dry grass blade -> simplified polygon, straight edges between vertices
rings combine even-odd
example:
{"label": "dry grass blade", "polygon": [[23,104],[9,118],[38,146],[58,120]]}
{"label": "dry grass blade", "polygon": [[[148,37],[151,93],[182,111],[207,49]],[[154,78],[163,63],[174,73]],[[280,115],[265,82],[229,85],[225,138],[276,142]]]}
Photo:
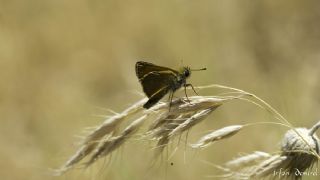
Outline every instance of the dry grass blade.
{"label": "dry grass blade", "polygon": [[90,165],[94,162],[100,158],[105,156],[109,154],[122,145],[126,141],[140,128],[147,116],[148,115],[144,115],[130,124],[119,136],[113,137],[101,142],[94,153],[90,159],[90,160],[85,164]]}
{"label": "dry grass blade", "polygon": [[190,115],[188,114],[182,114],[177,117],[173,116],[175,115],[170,115],[165,119],[163,120],[163,124],[159,127],[153,130],[149,131],[149,135],[151,135],[151,138],[154,139],[158,140],[158,142],[156,146],[156,156],[160,155],[161,153],[168,144],[169,144],[170,140],[169,133],[178,126],[186,120]]}
{"label": "dry grass blade", "polygon": [[193,96],[188,98],[183,98],[176,100],[176,102],[172,104],[169,114],[181,114],[191,112],[195,112],[213,107],[217,107],[221,105],[225,102],[236,98],[221,98],[213,97],[197,96]]}
{"label": "dry grass blade", "polygon": [[175,116],[173,115],[169,115],[167,118],[163,119],[163,121],[162,125],[157,128],[153,129],[154,130],[149,131],[149,135],[150,134],[152,138],[156,139],[160,139],[164,137],[167,137],[170,132],[182,123],[187,119],[189,115],[188,114],[184,114],[184,115]]}
{"label": "dry grass blade", "polygon": [[69,170],[69,169],[73,168],[73,166],[79,162],[86,156],[91,153],[94,148],[93,146],[88,146],[84,145],[80,147],[74,155],[70,157],[68,161],[61,167],[58,169],[54,171],[53,175],[58,176],[62,175],[63,174]]}
{"label": "dry grass blade", "polygon": [[[305,171],[309,169],[312,169],[314,164],[318,162],[319,146],[319,141],[318,137],[314,133],[319,127],[319,123],[318,123],[310,129],[304,128],[297,128],[288,130],[284,136],[281,146],[281,151],[275,155],[271,156],[269,154],[261,153],[257,154],[255,153],[237,159],[229,162],[225,165],[232,170],[242,174],[247,174],[247,179],[257,178],[258,179],[271,177],[275,178],[288,179],[301,179]],[[318,154],[314,154],[315,151]]]}
{"label": "dry grass blade", "polygon": [[81,146],[74,155],[70,157],[68,161],[54,174],[59,175],[60,175],[70,169],[76,164],[91,153],[96,147],[101,139],[105,137],[109,134],[113,132],[119,125],[119,124],[125,120],[125,119],[141,110],[142,105],[145,103],[146,99],[143,99],[134,104],[124,111],[122,113],[112,116],[106,120],[98,127],[89,134],[83,141]]}
{"label": "dry grass blade", "polygon": [[156,120],[151,124],[147,133],[148,134],[156,134],[153,132],[158,131],[170,131],[177,126],[182,123],[189,118],[194,114],[198,113],[199,111],[212,108],[216,108],[221,105],[223,104],[221,103],[227,100],[223,99],[209,97],[193,96],[194,97],[189,97],[190,103],[189,101],[188,103],[186,98],[175,100],[172,103],[171,108],[169,112],[167,111],[160,113],[160,114]]}
{"label": "dry grass blade", "polygon": [[[308,145],[307,141],[305,140],[304,139],[302,135],[297,131],[295,131],[295,127],[283,116],[274,108],[269,104],[265,101],[256,95],[252,93],[247,92],[243,90],[231,87],[215,84],[211,84],[211,85],[199,87],[195,87],[200,89],[209,88],[215,88],[231,90],[237,93],[241,94],[241,96],[247,96],[251,97],[256,100],[257,100],[257,103],[253,103],[260,107],[264,107],[262,108],[273,115],[273,117],[290,127],[297,135],[301,137],[304,142]],[[310,148],[313,154],[319,159],[320,159],[320,156],[318,152],[317,152],[312,148]],[[314,131],[320,127],[320,123],[319,125],[315,125]],[[312,133],[314,132],[310,131],[311,134],[314,134]]]}
{"label": "dry grass blade", "polygon": [[251,165],[254,163],[258,163],[257,162],[267,158],[271,157],[271,155],[267,153],[259,151],[255,151],[254,153],[243,156],[240,157],[230,161],[226,163],[226,166],[233,169],[243,168],[243,167]]}
{"label": "dry grass blade", "polygon": [[214,110],[219,106],[218,104],[218,106],[209,108],[210,109],[201,110],[201,111],[196,113],[186,120],[181,124],[171,131],[168,135],[170,137],[181,134],[183,132],[189,129],[203,120]]}
{"label": "dry grass blade", "polygon": [[154,120],[149,127],[148,131],[151,131],[161,126],[165,123],[166,123],[167,118],[168,119],[172,119],[175,117],[173,116],[168,115],[168,112],[167,111],[165,112],[160,113],[160,114],[157,119]]}
{"label": "dry grass blade", "polygon": [[251,173],[250,177],[255,178],[262,178],[270,175],[278,169],[280,164],[284,162],[287,158],[287,157],[279,155],[274,155],[261,163],[257,166],[255,170],[253,170],[252,175]]}
{"label": "dry grass blade", "polygon": [[[309,168],[313,168],[312,167],[318,160],[317,155],[318,155],[320,150],[319,147],[319,139],[315,134],[311,135],[310,131],[314,131],[311,128],[311,130],[304,128],[295,128],[297,129],[292,129],[287,132],[284,137],[282,141],[282,155],[287,157],[287,161],[280,166],[291,174],[294,174],[297,170],[297,169],[301,172],[303,172]],[[313,152],[316,152],[317,154],[313,154]]]}
{"label": "dry grass blade", "polygon": [[92,143],[92,142],[97,140],[110,133],[115,130],[116,127],[127,118],[132,115],[136,113],[140,110],[141,110],[141,106],[145,103],[146,99],[142,99],[125,110],[121,113],[110,117],[110,118],[106,120],[98,127],[94,130],[85,138],[84,143],[84,144],[88,143]]}
{"label": "dry grass blade", "polygon": [[158,157],[163,151],[168,144],[169,144],[170,140],[168,136],[164,136],[160,138],[159,139],[156,146],[155,157]]}
{"label": "dry grass blade", "polygon": [[[242,94],[238,96],[227,96],[223,97],[205,96],[194,96],[187,98],[176,99],[172,101],[170,111],[168,111],[171,102],[162,103],[161,101],[149,109],[143,109],[142,105],[146,102],[146,98],[139,101],[120,113],[109,117],[101,125],[96,128],[88,135],[84,139],[76,153],[58,170],[58,174],[61,174],[72,168],[86,157],[90,156],[90,157],[86,164],[89,165],[95,162],[96,160],[109,154],[119,147],[139,128],[141,124],[136,122],[143,122],[148,117],[158,117],[150,126],[146,136],[152,140],[156,139],[158,141],[157,146],[158,152],[161,152],[169,144],[173,137],[182,133],[188,130],[209,116],[210,113],[225,102],[239,98]],[[126,120],[130,120],[139,112],[138,119],[135,121],[126,128],[119,134],[118,130],[121,126],[122,122]]]}
{"label": "dry grass blade", "polygon": [[191,145],[194,148],[203,148],[207,146],[216,141],[220,141],[219,140],[228,138],[234,135],[239,132],[242,128],[244,126],[238,125],[231,125],[233,126],[228,126],[214,131],[204,136],[196,143]]}
{"label": "dry grass blade", "polygon": [[157,151],[156,154],[160,154],[163,150],[170,142],[174,136],[180,134],[189,129],[207,117],[214,110],[221,105],[226,101],[231,100],[231,98],[218,98],[198,96],[189,97],[190,102],[188,102],[186,98],[178,99],[173,101],[169,113],[168,111],[162,112],[160,110],[158,118],[150,125],[148,132],[145,134],[153,139],[159,140],[156,146]]}
{"label": "dry grass blade", "polygon": [[[184,132],[189,130],[209,116],[213,111],[224,103],[235,99],[246,100],[271,113],[276,119],[280,120],[292,129],[285,136],[282,145],[281,153],[273,156],[262,153],[255,153],[232,161],[226,164],[232,173],[233,169],[237,170],[234,174],[241,174],[242,178],[261,177],[265,177],[269,176],[271,171],[283,168],[291,172],[296,168],[302,172],[312,167],[314,163],[318,161],[319,155],[319,140],[314,132],[320,127],[320,122],[309,130],[305,128],[293,128],[291,124],[278,112],[270,105],[256,95],[234,88],[218,85],[211,85],[199,88],[218,88],[230,90],[233,92],[228,92],[229,96],[195,96],[187,98],[182,98],[172,101],[170,111],[168,111],[171,102],[160,102],[147,110],[143,109],[142,105],[146,102],[146,98],[139,101],[120,113],[112,116],[107,119],[84,139],[80,147],[76,152],[56,173],[60,175],[73,167],[85,158],[91,155],[86,165],[90,165],[100,158],[106,156],[116,150],[130,138],[141,126],[147,117],[158,117],[151,125],[146,133],[148,138],[152,140],[157,140],[157,152],[161,153],[166,146],[171,142],[173,138],[180,135]],[[213,142],[233,136],[241,130],[243,126],[235,125],[216,130],[203,137],[196,143],[191,146],[195,148],[202,148],[207,146]],[[120,129],[122,122],[127,119],[132,121],[133,117],[136,119],[119,134],[118,129]]]}
{"label": "dry grass blade", "polygon": [[309,134],[311,136],[313,136],[316,131],[320,128],[320,120],[319,122],[315,124],[311,129],[310,127]]}

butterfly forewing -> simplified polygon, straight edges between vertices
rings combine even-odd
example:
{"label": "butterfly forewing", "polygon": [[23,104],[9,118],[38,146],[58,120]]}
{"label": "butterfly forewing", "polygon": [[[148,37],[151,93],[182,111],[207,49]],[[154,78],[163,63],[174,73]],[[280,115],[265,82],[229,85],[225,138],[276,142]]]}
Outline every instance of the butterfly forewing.
{"label": "butterfly forewing", "polygon": [[154,64],[142,61],[140,61],[136,63],[136,74],[139,80],[141,81],[143,77],[144,77],[149,73],[153,72],[170,71],[175,74],[177,74],[179,73],[175,70],[165,67],[154,65]]}

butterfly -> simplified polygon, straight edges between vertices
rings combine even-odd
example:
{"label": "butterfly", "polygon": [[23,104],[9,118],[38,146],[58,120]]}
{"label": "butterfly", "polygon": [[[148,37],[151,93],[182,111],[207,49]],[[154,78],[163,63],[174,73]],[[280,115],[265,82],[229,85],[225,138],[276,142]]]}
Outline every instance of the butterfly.
{"label": "butterfly", "polygon": [[170,106],[173,96],[174,92],[183,86],[185,88],[185,92],[187,99],[186,88],[189,86],[191,86],[194,92],[197,94],[191,84],[186,83],[186,79],[191,76],[191,71],[207,70],[205,68],[194,70],[192,70],[188,67],[182,67],[179,71],[166,67],[160,66],[150,63],[142,61],[138,61],[135,66],[136,75],[138,78],[142,86],[144,92],[147,96],[149,98],[147,102],[142,106],[147,109],[148,109],[154,105],[158,102],[168,93],[169,93]]}

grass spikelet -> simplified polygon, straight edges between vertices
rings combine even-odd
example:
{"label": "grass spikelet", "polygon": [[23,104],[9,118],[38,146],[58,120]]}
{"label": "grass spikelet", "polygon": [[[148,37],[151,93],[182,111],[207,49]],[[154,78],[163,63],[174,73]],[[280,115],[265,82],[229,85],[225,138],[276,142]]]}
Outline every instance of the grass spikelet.
{"label": "grass spikelet", "polygon": [[[280,166],[291,174],[295,174],[298,168],[299,172],[303,172],[312,167],[318,160],[317,156],[319,153],[319,139],[316,135],[312,134],[309,133],[313,131],[305,128],[295,128],[297,129],[292,129],[287,132],[284,137],[282,141],[282,145],[281,149],[282,153],[281,152],[282,156],[286,156],[287,158],[286,162]],[[318,154],[313,154],[313,152],[315,152]],[[296,132],[300,133],[299,134],[298,136]]]}
{"label": "grass spikelet", "polygon": [[226,166],[229,168],[236,169],[247,166],[251,165],[267,158],[271,157],[272,156],[268,153],[259,151],[255,151],[254,153],[243,156],[240,157],[230,161],[226,163]]}
{"label": "grass spikelet", "polygon": [[[308,169],[312,169],[314,164],[318,162],[318,156],[320,151],[319,146],[319,138],[314,134],[320,125],[320,121],[310,129],[304,128],[296,128],[288,130],[285,134],[282,140],[281,146],[281,150],[275,154],[271,156],[269,154],[261,153],[254,153],[250,155],[244,156],[232,161],[226,163],[226,167],[233,171],[237,172],[239,174],[246,174],[246,179],[257,178],[264,178],[271,177],[275,178],[275,172],[279,174],[276,177],[281,176],[282,179],[301,179],[304,172],[308,170]],[[314,154],[315,151],[318,154]]]}
{"label": "grass spikelet", "polygon": [[[156,154],[160,154],[163,150],[170,142],[174,136],[179,135],[188,130],[195,125],[199,123],[203,120],[210,115],[210,113],[225,102],[231,99],[227,99],[208,97],[198,96],[189,97],[190,102],[185,98],[178,99],[173,101],[171,105],[170,111],[158,112],[159,116],[150,126],[148,132],[145,134],[153,139],[158,140],[156,147]],[[161,108],[154,108],[158,110]],[[166,104],[169,106],[169,103]]]}
{"label": "grass spikelet", "polygon": [[[56,171],[56,175],[60,175],[72,168],[81,161],[88,156],[91,155],[91,156],[85,165],[90,165],[100,158],[108,155],[119,147],[131,136],[132,136],[141,125],[144,120],[151,115],[158,116],[157,120],[151,125],[147,134],[151,135],[151,137],[158,140],[157,148],[161,151],[170,141],[169,133],[171,132],[185,121],[189,119],[190,123],[187,127],[191,127],[196,124],[196,119],[200,119],[199,110],[208,109],[203,112],[210,112],[227,100],[218,98],[195,96],[193,97],[189,97],[190,101],[188,103],[186,98],[177,99],[172,102],[170,111],[168,112],[169,102],[165,103],[160,102],[148,110],[143,109],[142,106],[147,99],[143,99],[132,105],[122,112],[120,113],[116,113],[108,118],[104,122],[85,137],[76,153],[72,156],[69,159],[63,166]],[[137,120],[134,121],[128,126],[118,135],[116,130],[120,128],[121,123],[126,120],[130,120],[130,117],[138,113],[140,113]],[[194,114],[195,116],[191,118]]]}
{"label": "grass spikelet", "polygon": [[189,129],[203,120],[214,110],[219,106],[217,106],[215,107],[209,108],[201,111],[194,114],[182,123],[180,124],[167,135],[170,137],[181,134],[183,132]]}
{"label": "grass spikelet", "polygon": [[191,147],[196,148],[203,148],[208,146],[212,143],[220,140],[228,138],[234,135],[239,132],[242,128],[244,126],[238,125],[231,125],[233,126],[228,126],[214,131],[206,135],[199,139],[200,140],[196,143],[191,145]]}
{"label": "grass spikelet", "polygon": [[177,102],[172,104],[169,114],[181,114],[191,112],[196,112],[201,110],[208,109],[212,107],[217,107],[223,104],[225,102],[233,99],[235,98],[221,98],[206,96],[208,97],[202,96],[193,96],[188,98],[182,98],[176,101]]}
{"label": "grass spikelet", "polygon": [[[148,129],[144,134],[143,138],[157,141],[155,149],[158,155],[173,141],[176,136],[181,136],[182,134],[209,117],[212,112],[223,104],[232,100],[242,100],[249,102],[270,113],[284,125],[291,128],[294,135],[290,135],[291,141],[293,136],[297,139],[293,142],[287,140],[287,144],[283,144],[282,153],[277,153],[281,157],[272,161],[268,164],[265,159],[273,157],[270,154],[256,153],[239,158],[231,162],[227,163],[231,170],[241,165],[246,168],[240,169],[234,174],[243,174],[249,178],[253,169],[257,171],[253,172],[256,176],[265,175],[271,168],[282,167],[289,168],[293,166],[293,162],[299,162],[301,169],[308,168],[318,160],[314,156],[318,156],[319,151],[318,140],[313,133],[320,127],[320,123],[309,130],[305,130],[301,132],[293,127],[285,118],[272,107],[264,101],[255,95],[235,88],[218,85],[211,85],[206,87],[197,87],[200,88],[219,88],[229,91],[220,96],[194,96],[187,98],[182,98],[176,99],[171,102],[159,102],[149,109],[142,108],[147,99],[143,99],[132,105],[122,112],[112,115],[85,137],[76,153],[57,171],[60,174],[64,173],[88,157],[86,165],[90,165],[100,158],[108,155],[123,145],[142,126],[143,122],[149,119],[151,122]],[[216,130],[202,137],[199,141],[191,146],[195,148],[203,148],[217,141],[231,137],[240,131],[245,126],[235,125]],[[121,124],[125,121],[131,121],[127,127]],[[306,143],[298,147],[296,142]],[[308,134],[302,136],[301,133]],[[304,153],[308,151],[308,156]],[[244,171],[250,169],[251,171]],[[302,160],[305,160],[302,164]]]}
{"label": "grass spikelet", "polygon": [[274,155],[272,156],[266,160],[265,160],[262,162],[255,168],[250,176],[250,178],[262,178],[270,175],[275,171],[276,171],[280,164],[284,162],[287,158],[286,156],[276,155]]}
{"label": "grass spikelet", "polygon": [[124,110],[122,113],[112,116],[106,120],[98,127],[89,134],[85,139],[83,143],[84,144],[91,143],[98,140],[107,134],[108,134],[114,131],[119,124],[125,120],[125,119],[134,114],[140,110],[141,110],[141,105],[145,103],[146,99],[142,99],[128,108],[129,109]]}
{"label": "grass spikelet", "polygon": [[163,151],[168,144],[169,144],[170,140],[168,136],[164,136],[160,138],[159,139],[156,146],[155,151],[155,157],[158,157]]}
{"label": "grass spikelet", "polygon": [[153,129],[154,130],[149,131],[152,138],[153,137],[155,139],[160,139],[164,137],[169,137],[169,133],[178,126],[186,120],[189,116],[189,114],[185,114],[183,115],[170,115],[164,119],[162,125],[157,128]]}
{"label": "grass spikelet", "polygon": [[152,130],[156,129],[162,125],[167,122],[168,119],[171,119],[175,117],[173,116],[170,117],[169,113],[166,111],[161,113],[160,114],[157,119],[154,120],[149,127],[148,131],[152,131]]}
{"label": "grass spikelet", "polygon": [[127,127],[125,129],[119,136],[108,138],[108,139],[101,142],[94,153],[93,154],[89,161],[85,164],[87,164],[87,166],[92,164],[94,162],[100,158],[105,156],[109,154],[121,146],[127,140],[140,128],[147,116],[148,115],[144,115],[133,122]]}
{"label": "grass spikelet", "polygon": [[110,117],[107,119],[99,126],[95,129],[88,135],[85,138],[81,144],[80,147],[73,156],[71,156],[67,162],[55,172],[55,175],[60,175],[64,173],[70,169],[95,150],[101,140],[101,139],[105,138],[117,129],[117,128],[125,119],[141,110],[142,106],[145,102],[148,99],[144,98],[131,106],[119,114],[115,114],[115,115]]}
{"label": "grass spikelet", "polygon": [[[156,146],[157,154],[161,153],[166,146],[172,141],[175,136],[180,135],[205,119],[218,107],[224,103],[248,95],[245,93],[240,93],[235,96],[195,96],[176,99],[171,102],[160,102],[149,109],[145,109],[141,106],[148,100],[145,98],[132,105],[120,113],[114,113],[114,115],[110,116],[99,126],[94,129],[84,138],[75,154],[69,158],[65,164],[60,168],[57,171],[56,175],[60,175],[71,169],[85,159],[85,158],[90,157],[86,164],[90,165],[100,158],[108,155],[119,147],[131,136],[135,133],[134,129],[140,127],[140,123],[134,123],[144,119],[151,119],[151,124],[144,137],[150,140],[156,140],[157,142]],[[121,124],[126,120],[132,120],[132,117],[139,118],[121,132]],[[154,119],[148,117],[156,117],[155,121]]]}

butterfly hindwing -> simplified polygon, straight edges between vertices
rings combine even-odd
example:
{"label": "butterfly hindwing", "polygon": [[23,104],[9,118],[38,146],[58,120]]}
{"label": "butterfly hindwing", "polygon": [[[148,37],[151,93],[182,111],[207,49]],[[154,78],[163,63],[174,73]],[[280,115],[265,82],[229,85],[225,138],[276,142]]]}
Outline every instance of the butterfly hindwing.
{"label": "butterfly hindwing", "polygon": [[163,72],[159,71],[161,72],[151,72],[146,75],[142,78],[140,82],[141,82],[143,89],[143,90],[147,96],[147,97],[151,98],[153,95],[158,93],[158,92],[166,90],[166,94],[170,88],[171,90],[171,87],[175,78],[176,78],[175,75],[169,72]]}
{"label": "butterfly hindwing", "polygon": [[162,97],[165,96],[170,89],[169,89],[167,85],[166,87],[164,87],[152,95],[149,99],[143,106],[144,108],[148,109],[158,102],[159,102]]}

